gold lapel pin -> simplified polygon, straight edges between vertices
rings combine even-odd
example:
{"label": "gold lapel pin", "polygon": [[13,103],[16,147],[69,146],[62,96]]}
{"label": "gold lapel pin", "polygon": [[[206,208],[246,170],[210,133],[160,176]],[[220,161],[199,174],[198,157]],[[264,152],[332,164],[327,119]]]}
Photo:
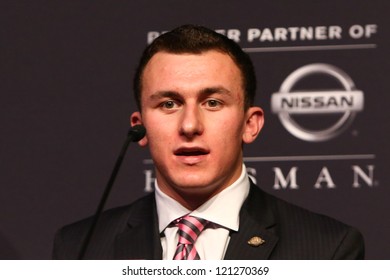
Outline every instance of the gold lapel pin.
{"label": "gold lapel pin", "polygon": [[248,244],[253,247],[257,247],[265,243],[265,240],[258,236],[255,236],[253,237],[248,240]]}

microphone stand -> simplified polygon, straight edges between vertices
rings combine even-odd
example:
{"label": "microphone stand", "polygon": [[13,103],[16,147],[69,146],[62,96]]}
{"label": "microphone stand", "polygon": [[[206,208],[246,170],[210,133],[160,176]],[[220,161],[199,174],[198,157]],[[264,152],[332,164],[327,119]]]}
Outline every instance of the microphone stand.
{"label": "microphone stand", "polygon": [[137,125],[129,129],[127,137],[123,145],[120,153],[117,159],[114,167],[102,196],[99,204],[95,214],[93,217],[92,223],[82,244],[79,254],[78,259],[80,260],[84,259],[85,254],[87,250],[95,229],[98,221],[103,210],[106,202],[111,191],[112,187],[120,168],[124,158],[126,150],[131,142],[137,142],[145,136],[146,132],[145,128],[141,125]]}

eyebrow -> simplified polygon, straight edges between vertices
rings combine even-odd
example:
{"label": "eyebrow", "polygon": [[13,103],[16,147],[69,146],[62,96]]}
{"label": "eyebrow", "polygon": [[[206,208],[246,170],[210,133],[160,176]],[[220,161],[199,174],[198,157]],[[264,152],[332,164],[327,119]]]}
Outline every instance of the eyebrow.
{"label": "eyebrow", "polygon": [[154,100],[164,98],[176,98],[180,97],[180,93],[175,91],[158,91],[154,93],[150,96],[150,99]]}
{"label": "eyebrow", "polygon": [[[216,86],[218,87],[207,87],[199,91],[199,94],[203,96],[207,96],[213,94],[224,94],[231,95],[231,92],[227,89],[221,86],[222,87]],[[158,91],[152,94],[150,97],[152,100],[164,98],[179,98],[183,95],[179,93],[181,92],[167,90],[169,91]]]}
{"label": "eyebrow", "polygon": [[200,91],[200,94],[204,95],[219,94],[226,94],[230,95],[232,93],[229,90],[221,86],[219,87],[209,87],[205,88]]}

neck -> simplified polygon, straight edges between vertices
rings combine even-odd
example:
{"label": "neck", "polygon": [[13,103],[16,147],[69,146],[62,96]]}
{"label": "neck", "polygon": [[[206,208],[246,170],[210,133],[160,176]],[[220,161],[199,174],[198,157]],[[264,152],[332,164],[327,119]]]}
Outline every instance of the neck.
{"label": "neck", "polygon": [[192,211],[198,208],[212,197],[214,194],[201,195],[197,194],[182,194],[178,197],[174,197],[174,199],[178,201],[181,205],[188,209]]}
{"label": "neck", "polygon": [[205,191],[205,189],[200,190],[192,189],[188,189],[184,191],[182,190],[165,189],[160,187],[160,190],[170,197],[175,200],[187,209],[192,211],[198,208],[203,204],[213,197],[227,187]]}

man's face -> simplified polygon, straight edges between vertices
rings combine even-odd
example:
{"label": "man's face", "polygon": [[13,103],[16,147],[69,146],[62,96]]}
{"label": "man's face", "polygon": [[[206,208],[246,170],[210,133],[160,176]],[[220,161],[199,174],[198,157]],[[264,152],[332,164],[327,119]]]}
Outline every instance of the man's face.
{"label": "man's face", "polygon": [[255,139],[261,128],[263,120],[261,108],[252,107],[245,112],[244,107],[244,94],[241,75],[239,69],[228,55],[215,51],[208,51],[200,54],[173,54],[162,52],[155,54],[145,67],[142,79],[142,91],[141,98],[142,114],[138,112],[134,113],[131,118],[132,124],[142,123],[146,127],[147,135],[139,144],[143,146],[148,145],[156,168],[156,177],[161,190],[188,207],[185,201],[192,197],[202,197],[206,199],[222,190],[234,182],[240,176],[242,168],[242,142],[250,143]]}

